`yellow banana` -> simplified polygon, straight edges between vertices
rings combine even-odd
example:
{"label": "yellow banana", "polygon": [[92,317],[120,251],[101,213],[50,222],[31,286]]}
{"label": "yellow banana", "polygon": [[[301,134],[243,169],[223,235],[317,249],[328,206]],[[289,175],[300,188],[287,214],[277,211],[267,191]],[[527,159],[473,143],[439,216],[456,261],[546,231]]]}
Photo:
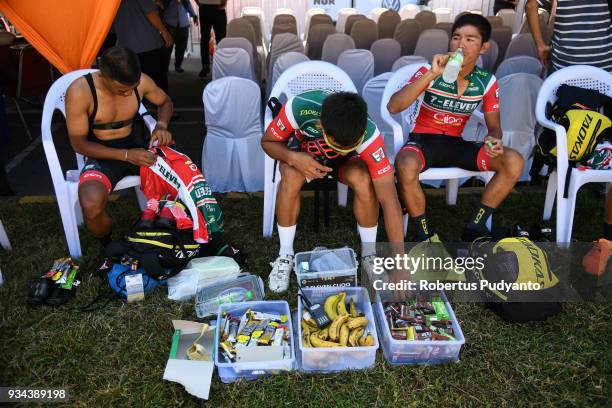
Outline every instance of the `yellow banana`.
{"label": "yellow banana", "polygon": [[348,344],[348,340],[350,331],[348,328],[347,324],[343,324],[340,329],[339,341],[342,346],[346,347]]}
{"label": "yellow banana", "polygon": [[329,327],[329,336],[330,340],[335,341],[337,341],[339,337],[339,332],[342,325],[346,322],[348,318],[348,314],[338,316],[331,324]]}
{"label": "yellow banana", "polygon": [[316,335],[311,333],[310,338],[310,344],[314,347],[341,347],[339,343],[338,343],[322,340]]}
{"label": "yellow banana", "polygon": [[360,327],[353,329],[350,333],[348,340],[348,343],[351,347],[355,347],[359,346],[358,339],[363,335],[364,329]]}
{"label": "yellow banana", "polygon": [[310,322],[305,320],[306,319],[301,319],[301,324],[302,330],[304,330],[308,329],[312,331],[313,330],[318,330],[318,328],[315,323],[315,325],[310,324]]}
{"label": "yellow banana", "polygon": [[338,295],[333,295],[328,297],[325,301],[324,306],[324,310],[325,312],[332,321],[337,317],[337,303],[339,299]]}
{"label": "yellow banana", "polygon": [[357,317],[348,322],[348,328],[352,330],[361,327],[367,326],[369,320],[365,317]]}
{"label": "yellow banana", "polygon": [[353,300],[352,297],[349,301],[349,310],[350,316],[354,318],[358,317],[357,311]]}
{"label": "yellow banana", "polygon": [[340,292],[338,295],[339,299],[337,307],[337,313],[339,316],[344,315],[348,315],[348,313],[346,307],[345,298],[346,300],[346,292]]}
{"label": "yellow banana", "polygon": [[318,337],[322,340],[327,340],[329,337],[329,329],[327,328],[324,329],[318,332]]}
{"label": "yellow banana", "polygon": [[368,333],[367,336],[364,336],[360,337],[358,341],[360,346],[373,346],[374,344],[374,339],[371,333]]}
{"label": "yellow banana", "polygon": [[310,334],[308,329],[305,329],[302,334],[302,342],[304,347],[312,347],[312,346],[310,342]]}

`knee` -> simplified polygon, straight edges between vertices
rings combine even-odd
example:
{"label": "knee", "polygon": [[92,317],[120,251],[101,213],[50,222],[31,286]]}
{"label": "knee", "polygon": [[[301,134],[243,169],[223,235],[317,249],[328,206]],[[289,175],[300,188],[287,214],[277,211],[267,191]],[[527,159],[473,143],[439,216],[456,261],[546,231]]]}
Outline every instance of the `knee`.
{"label": "knee", "polygon": [[370,197],[374,197],[374,191],[373,187],[372,180],[368,171],[367,168],[358,167],[354,167],[349,170],[351,171],[346,171],[343,177],[344,182],[355,192],[355,194],[363,198]]}
{"label": "knee", "polygon": [[95,218],[104,212],[107,194],[103,188],[92,187],[87,185],[87,184],[79,189],[79,199],[83,212],[84,217],[90,219]]}
{"label": "knee", "polygon": [[418,181],[422,165],[420,157],[418,155],[411,152],[403,152],[397,155],[395,164],[398,178],[401,183],[406,183],[410,184]]}
{"label": "knee", "polygon": [[523,171],[525,163],[523,156],[515,150],[511,149],[507,149],[504,153],[503,164],[504,169],[508,175],[508,177],[516,182],[520,177]]}
{"label": "knee", "polygon": [[289,165],[284,165],[280,167],[281,179],[280,183],[283,189],[287,189],[291,191],[300,191],[305,181],[304,175],[295,168]]}

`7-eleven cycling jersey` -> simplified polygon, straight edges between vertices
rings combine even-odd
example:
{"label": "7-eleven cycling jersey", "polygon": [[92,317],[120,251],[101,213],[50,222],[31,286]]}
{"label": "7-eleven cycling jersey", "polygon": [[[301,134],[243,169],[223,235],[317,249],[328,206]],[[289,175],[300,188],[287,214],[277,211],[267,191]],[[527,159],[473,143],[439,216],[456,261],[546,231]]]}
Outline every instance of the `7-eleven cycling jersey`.
{"label": "7-eleven cycling jersey", "polygon": [[[425,92],[413,132],[418,133],[441,134],[452,136],[461,136],[464,128],[471,115],[482,100],[482,109],[484,113],[499,111],[498,83],[494,75],[476,67],[466,78],[469,82],[467,89],[460,98],[457,94],[457,82],[450,83],[444,82],[441,76],[431,82]],[[426,67],[421,67],[408,82],[411,83],[429,71]]]}
{"label": "7-eleven cycling jersey", "polygon": [[[287,141],[293,133],[301,144],[300,150],[308,153],[317,158],[321,157],[332,160],[342,156],[325,143],[319,122],[323,100],[331,93],[323,90],[313,90],[304,92],[289,99],[278,115],[270,124],[268,128],[274,138],[280,141]],[[355,151],[360,158],[367,164],[372,179],[388,174],[392,174],[393,170],[385,148],[383,139],[375,123],[368,116],[364,140]]]}

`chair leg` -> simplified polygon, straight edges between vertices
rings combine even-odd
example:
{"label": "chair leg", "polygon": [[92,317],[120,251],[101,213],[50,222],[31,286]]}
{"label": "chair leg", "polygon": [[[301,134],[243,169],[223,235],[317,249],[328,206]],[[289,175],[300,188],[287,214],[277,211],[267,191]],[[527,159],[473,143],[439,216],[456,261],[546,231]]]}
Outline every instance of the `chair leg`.
{"label": "chair leg", "polygon": [[28,137],[30,141],[32,140],[32,136],[29,129],[22,112],[18,102],[17,98],[13,98],[14,103],[19,116]]}
{"label": "chair leg", "polygon": [[314,225],[313,224],[313,229],[317,234],[319,231],[319,204],[320,206],[319,190],[314,190],[314,215],[313,219]]}
{"label": "chair leg", "polygon": [[337,196],[338,206],[345,207],[347,206],[348,194],[348,186],[342,183],[338,182],[337,185]]}
{"label": "chair leg", "polygon": [[557,194],[556,207],[556,235],[557,243],[566,243],[565,239],[566,233],[565,233],[567,226],[567,210],[568,200],[558,196]]}
{"label": "chair leg", "polygon": [[10,242],[4,227],[2,223],[2,221],[0,221],[0,244],[5,251],[11,251],[12,249]]}
{"label": "chair leg", "polygon": [[270,178],[270,181],[266,181],[266,184],[264,192],[263,224],[263,237],[269,237],[272,235],[274,227],[275,207],[276,195],[279,181],[272,182]]}
{"label": "chair leg", "polygon": [[446,201],[447,205],[456,205],[457,198],[459,185],[459,179],[447,179],[445,183],[445,185]]}
{"label": "chair leg", "polygon": [[557,174],[554,170],[550,175],[548,180],[544,208],[543,216],[543,220],[550,220],[552,213],[553,205],[554,205],[557,186]]}

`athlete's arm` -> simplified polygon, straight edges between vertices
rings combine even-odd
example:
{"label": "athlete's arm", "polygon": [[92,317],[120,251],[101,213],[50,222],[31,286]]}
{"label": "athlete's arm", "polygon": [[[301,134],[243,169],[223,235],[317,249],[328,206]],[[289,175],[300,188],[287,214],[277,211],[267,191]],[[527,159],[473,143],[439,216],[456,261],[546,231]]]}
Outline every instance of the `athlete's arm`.
{"label": "athlete's arm", "polygon": [[402,211],[397,194],[393,172],[383,176],[373,179],[374,190],[381,205],[384,218],[384,222],[388,240],[395,243],[404,243]]}
{"label": "athlete's arm", "polygon": [[143,99],[146,99],[157,106],[157,123],[155,128],[151,135],[150,146],[152,146],[153,142],[157,141],[159,146],[170,145],[173,141],[171,133],[167,129],[168,124],[171,119],[173,112],[173,103],[167,94],[160,88],[156,84],[147,74],[141,74],[141,79],[139,87]]}
{"label": "athlete's arm", "polygon": [[388,111],[392,114],[396,114],[401,112],[411,106],[424,91],[428,88],[429,84],[441,75],[450,55],[434,55],[431,68],[428,71],[424,66],[414,75],[407,85],[406,85],[391,97],[387,105]]}
{"label": "athlete's arm", "polygon": [[503,136],[503,132],[500,125],[500,116],[499,112],[485,112],[484,115],[488,131],[487,135],[484,140],[487,147],[485,151],[488,156],[494,158],[502,154],[503,154],[503,143],[502,138]]}
{"label": "athlete's arm", "polygon": [[107,147],[101,144],[87,140],[87,136],[89,131],[88,112],[88,107],[91,102],[91,94],[85,83],[85,79],[78,79],[67,89],[65,102],[66,106],[66,121],[69,139],[72,147],[76,152],[90,158],[128,161],[137,166],[144,165],[148,166],[154,163],[154,155],[142,149],[119,149]]}

